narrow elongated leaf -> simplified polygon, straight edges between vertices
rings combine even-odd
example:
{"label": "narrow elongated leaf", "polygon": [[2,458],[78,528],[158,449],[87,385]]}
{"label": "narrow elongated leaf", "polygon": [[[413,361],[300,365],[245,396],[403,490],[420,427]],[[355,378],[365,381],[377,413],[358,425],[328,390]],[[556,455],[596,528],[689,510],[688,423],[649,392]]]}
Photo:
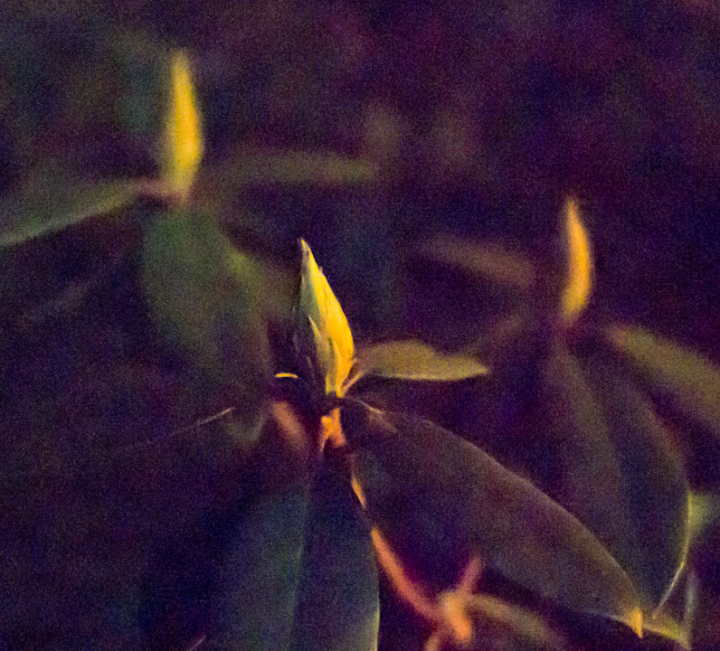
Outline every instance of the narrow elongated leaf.
{"label": "narrow elongated leaf", "polygon": [[634,540],[627,540],[625,535],[629,524],[621,467],[614,448],[605,416],[585,378],[578,361],[563,344],[558,343],[541,371],[540,380],[540,400],[548,422],[548,429],[544,437],[544,444],[559,463],[561,470],[560,484],[556,491],[565,506],[585,524],[618,559],[634,555]]}
{"label": "narrow elongated leaf", "polygon": [[419,254],[429,259],[492,281],[519,291],[529,291],[536,283],[536,268],[529,258],[505,248],[495,242],[468,242],[467,239],[451,235],[440,235],[421,244],[418,249]]}
{"label": "narrow elongated leaf", "polygon": [[376,651],[379,619],[378,581],[377,568],[369,534],[369,527],[347,481],[330,469],[322,469],[316,479],[313,488],[303,560],[303,566],[293,627],[291,650],[296,651]]}
{"label": "narrow elongated leaf", "polygon": [[487,374],[489,370],[474,358],[462,355],[446,354],[416,340],[408,340],[383,343],[368,347],[359,352],[356,367],[355,381],[363,376],[371,376],[410,380],[445,381],[460,380]]}
{"label": "narrow elongated leaf", "polygon": [[217,631],[213,637],[214,648],[226,651],[246,650],[259,651],[283,651],[289,648],[300,579],[309,495],[306,489],[298,488],[265,496],[249,509],[233,541],[232,548],[225,559],[219,581],[221,600],[217,607]]}
{"label": "narrow elongated leaf", "polygon": [[147,234],[144,245],[143,269],[145,285],[152,313],[165,336],[182,350],[196,366],[215,380],[240,388],[249,396],[259,397],[270,374],[269,347],[263,321],[262,303],[260,299],[262,279],[255,276],[247,258],[239,252],[213,222],[185,212],[157,216]]}
{"label": "narrow elongated leaf", "polygon": [[607,330],[607,336],[614,349],[620,353],[651,393],[669,402],[682,417],[701,426],[720,440],[720,369],[700,355],[637,327],[613,326]]}
{"label": "narrow elongated leaf", "polygon": [[695,572],[686,568],[673,590],[668,600],[659,612],[645,620],[644,627],[647,632],[670,639],[688,651],[692,648],[692,631],[696,616],[698,592],[698,580]]}
{"label": "narrow elongated leaf", "polygon": [[214,169],[203,175],[209,186],[220,186],[223,192],[243,190],[254,187],[277,186],[305,186],[327,188],[338,188],[370,185],[377,181],[377,166],[370,161],[357,158],[347,158],[333,153],[305,151],[276,152],[268,151],[241,151],[219,169]]}
{"label": "narrow elongated leaf", "polygon": [[573,198],[567,200],[565,207],[565,213],[568,259],[568,268],[566,284],[563,292],[561,305],[563,318],[567,324],[572,324],[578,317],[587,304],[591,286],[591,279],[593,263],[587,234],[580,219],[577,203]]}
{"label": "narrow elongated leaf", "polygon": [[368,513],[401,549],[403,540],[422,550],[428,558],[438,557],[447,563],[476,554],[510,579],[569,608],[598,614],[624,622],[640,635],[642,616],[633,586],[626,574],[593,534],[576,518],[526,480],[511,472],[474,445],[427,421],[393,413],[385,413],[348,398],[341,412],[343,430],[355,454],[355,472],[365,495]]}
{"label": "narrow elongated leaf", "polygon": [[203,154],[203,139],[200,115],[191,74],[189,60],[185,52],[177,51],[172,58],[169,91],[169,101],[165,121],[165,137],[163,146],[161,178],[168,188],[184,199],[189,192]]}
{"label": "narrow elongated leaf", "polygon": [[26,195],[23,199],[9,198],[0,201],[0,248],[16,245],[28,240],[44,236],[80,223],[88,219],[112,213],[129,206],[134,202],[140,193],[138,181],[126,180],[91,182],[54,178],[39,179],[27,189]]}
{"label": "narrow elongated leaf", "polygon": [[652,610],[657,609],[667,597],[685,563],[690,540],[689,487],[679,452],[645,397],[618,364],[599,350],[585,358],[583,365],[587,377],[602,408],[622,474],[624,504],[629,520],[624,535],[634,554],[616,556],[636,583]]}

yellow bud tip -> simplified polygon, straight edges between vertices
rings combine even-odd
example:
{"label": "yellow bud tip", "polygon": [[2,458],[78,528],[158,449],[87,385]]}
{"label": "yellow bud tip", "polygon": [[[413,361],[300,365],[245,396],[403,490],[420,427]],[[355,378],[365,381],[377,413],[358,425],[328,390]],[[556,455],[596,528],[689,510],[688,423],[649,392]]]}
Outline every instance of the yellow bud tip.
{"label": "yellow bud tip", "polygon": [[193,83],[189,58],[183,50],[174,52],[171,64],[170,93],[168,110],[166,116],[164,153],[163,158],[163,179],[174,191],[183,196],[188,194],[201,159],[204,149],[200,115]]}
{"label": "yellow bud tip", "polygon": [[591,287],[592,259],[588,237],[580,218],[577,202],[570,197],[565,204],[566,222],[566,233],[568,252],[568,267],[566,284],[562,298],[562,312],[568,326],[574,322],[587,304]]}

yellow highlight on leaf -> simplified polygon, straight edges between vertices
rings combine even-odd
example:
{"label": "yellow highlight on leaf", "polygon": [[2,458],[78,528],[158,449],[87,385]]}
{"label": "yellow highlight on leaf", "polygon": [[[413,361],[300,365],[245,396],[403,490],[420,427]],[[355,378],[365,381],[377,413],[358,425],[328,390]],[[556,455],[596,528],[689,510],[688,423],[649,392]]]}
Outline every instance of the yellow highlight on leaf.
{"label": "yellow highlight on leaf", "polygon": [[171,66],[171,78],[169,104],[165,120],[165,136],[162,160],[162,179],[172,193],[177,195],[184,201],[188,195],[201,160],[204,148],[200,114],[197,103],[195,90],[192,79],[189,60],[185,52],[181,50],[174,53]]}
{"label": "yellow highlight on leaf", "polygon": [[566,284],[562,297],[562,314],[566,324],[570,325],[575,322],[587,303],[591,288],[592,260],[588,236],[581,222],[577,202],[570,197],[565,204],[566,222],[566,234],[568,246],[568,271]]}
{"label": "yellow highlight on leaf", "polygon": [[352,334],[346,317],[326,278],[318,266],[309,246],[302,239],[302,270],[300,294],[300,308],[303,315],[308,319],[315,338],[317,361],[325,378],[325,389],[327,394],[336,393],[339,397],[343,391],[343,386],[350,372],[355,356]]}

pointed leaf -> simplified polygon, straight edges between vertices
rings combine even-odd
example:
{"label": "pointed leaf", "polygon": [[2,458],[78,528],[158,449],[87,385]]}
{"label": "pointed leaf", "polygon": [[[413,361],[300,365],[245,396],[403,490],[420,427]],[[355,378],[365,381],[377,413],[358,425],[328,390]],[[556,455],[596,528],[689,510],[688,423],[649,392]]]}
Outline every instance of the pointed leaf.
{"label": "pointed leaf", "polygon": [[472,357],[457,354],[446,354],[416,340],[408,340],[383,343],[362,349],[359,353],[356,368],[356,373],[353,381],[357,381],[362,376],[371,376],[409,380],[444,381],[460,380],[487,374],[489,370]]}
{"label": "pointed leaf", "polygon": [[11,197],[0,200],[0,248],[12,246],[65,229],[91,218],[109,214],[130,206],[140,194],[139,182],[132,180],[102,181],[95,182],[81,181],[65,178],[52,177],[45,179],[40,178],[26,190],[26,197],[21,200]]}
{"label": "pointed leaf", "polygon": [[255,651],[281,651],[289,649],[301,570],[308,504],[308,493],[306,489],[299,488],[261,497],[248,511],[240,526],[229,553],[224,560],[219,585],[221,600],[217,607],[216,633],[213,637],[214,648],[229,651],[244,649]]}
{"label": "pointed leaf", "polygon": [[216,381],[240,388],[251,401],[258,401],[270,374],[270,355],[260,296],[263,278],[256,278],[248,258],[239,252],[211,220],[182,212],[157,217],[147,233],[144,245],[143,269],[145,286],[152,314],[165,336],[182,350],[199,369]]}
{"label": "pointed leaf", "polygon": [[584,358],[583,367],[603,410],[622,473],[623,491],[629,522],[624,534],[631,555],[615,555],[647,599],[652,610],[657,609],[666,599],[686,561],[690,540],[690,492],[681,457],[671,437],[655,414],[651,405],[619,365],[601,350],[595,350]]}
{"label": "pointed leaf", "polygon": [[536,269],[531,260],[523,255],[508,249],[495,242],[469,241],[465,238],[451,235],[440,235],[423,243],[418,247],[418,253],[426,258],[492,281],[519,291],[530,291],[536,282]]}
{"label": "pointed leaf", "polygon": [[377,647],[379,616],[378,577],[374,554],[369,535],[369,527],[347,481],[338,475],[336,470],[320,469],[313,488],[300,584],[293,628],[291,649],[299,651],[375,651]]}
{"label": "pointed leaf", "polygon": [[561,305],[563,318],[567,324],[572,324],[578,317],[587,304],[591,286],[591,279],[593,263],[587,234],[580,219],[577,202],[572,198],[567,200],[565,207],[567,248],[568,252],[568,268],[566,284],[563,292]]}
{"label": "pointed leaf", "polygon": [[669,402],[678,413],[689,421],[699,425],[712,434],[720,441],[720,369],[700,355],[638,327],[612,326],[607,332],[609,340],[615,350],[619,352],[649,391],[656,396]]}
{"label": "pointed leaf", "polygon": [[324,392],[341,394],[343,384],[349,375],[354,359],[354,345],[351,331],[343,310],[313,256],[310,248],[305,241],[301,241],[302,252],[301,285],[298,305],[299,335],[302,339],[301,347],[310,351],[310,357],[314,366],[324,385]]}
{"label": "pointed leaf", "polygon": [[528,644],[530,649],[549,649],[553,651],[558,651],[569,648],[567,642],[545,622],[543,618],[531,611],[514,604],[507,603],[493,596],[480,594],[469,598],[468,611],[480,616],[481,621],[509,630],[513,639],[521,643],[523,650]]}
{"label": "pointed leaf", "polygon": [[203,139],[200,115],[192,79],[189,60],[185,52],[177,50],[172,57],[171,68],[169,102],[165,120],[165,129],[162,158],[161,178],[170,191],[177,193],[181,199],[187,198],[203,154]]}
{"label": "pointed leaf", "polygon": [[628,577],[594,535],[566,510],[523,478],[511,472],[474,445],[427,421],[399,414],[383,413],[348,397],[341,413],[343,430],[355,455],[354,469],[365,495],[369,515],[400,549],[411,540],[411,545],[429,561],[435,558],[447,563],[478,554],[490,565],[512,580],[567,607],[606,616],[625,623],[639,634],[641,630],[642,616],[634,589]]}
{"label": "pointed leaf", "polygon": [[697,578],[694,572],[686,570],[680,578],[668,600],[660,612],[644,620],[644,630],[673,641],[688,651],[692,648],[692,631],[696,616],[698,584]]}
{"label": "pointed leaf", "polygon": [[540,443],[559,464],[561,477],[550,483],[559,483],[553,492],[571,512],[581,520],[618,559],[633,555],[634,541],[627,540],[625,534],[629,525],[622,473],[605,416],[585,378],[578,361],[563,344],[557,343],[540,372],[540,403],[547,419],[547,431]]}
{"label": "pointed leaf", "polygon": [[202,177],[208,181],[202,185],[216,187],[224,193],[234,193],[254,187],[279,186],[305,186],[327,188],[339,188],[371,185],[377,180],[377,166],[370,161],[359,158],[348,158],[329,152],[296,151],[280,152],[244,150],[239,152],[221,167],[206,172]]}

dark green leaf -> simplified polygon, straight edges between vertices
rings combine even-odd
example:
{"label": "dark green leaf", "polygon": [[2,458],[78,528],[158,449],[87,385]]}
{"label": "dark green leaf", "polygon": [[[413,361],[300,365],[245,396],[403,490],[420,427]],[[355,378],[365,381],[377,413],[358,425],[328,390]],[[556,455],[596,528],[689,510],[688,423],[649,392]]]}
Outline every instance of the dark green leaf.
{"label": "dark green leaf", "polygon": [[644,630],[648,632],[674,641],[684,649],[689,651],[691,646],[692,631],[696,616],[698,593],[698,579],[694,572],[686,569],[677,582],[668,600],[664,605],[660,612],[646,619],[644,623]]}
{"label": "dark green leaf", "polygon": [[132,204],[140,193],[139,182],[130,180],[88,182],[51,177],[47,179],[40,178],[28,187],[22,200],[12,197],[3,199],[0,203],[0,247],[8,247],[64,229],[88,219],[117,211]]}
{"label": "dark green leaf", "polygon": [[593,534],[566,510],[523,478],[511,472],[474,445],[427,421],[398,414],[384,413],[348,398],[341,412],[343,430],[355,454],[355,471],[365,494],[369,515],[399,548],[403,540],[448,563],[479,553],[486,562],[512,580],[567,607],[606,616],[625,623],[639,633],[642,616],[633,586],[626,574]]}
{"label": "dark green leaf", "polygon": [[207,180],[202,185],[210,185],[222,193],[235,192],[249,188],[277,185],[292,186],[333,187],[365,186],[373,183],[376,179],[377,173],[376,166],[367,160],[343,157],[332,153],[306,152],[299,151],[293,152],[243,151],[224,165],[221,169],[209,170],[201,173],[202,178]]}
{"label": "dark green leaf", "polygon": [[291,648],[296,651],[374,651],[377,647],[379,612],[377,567],[369,535],[369,527],[351,490],[349,482],[331,470],[327,469],[320,472],[313,489],[297,606]]}
{"label": "dark green leaf", "polygon": [[215,380],[238,387],[255,399],[260,395],[270,372],[269,350],[260,297],[263,279],[256,276],[248,258],[239,252],[211,220],[182,212],[158,216],[150,228],[144,244],[144,281],[152,313],[165,336],[187,354],[195,365]]}
{"label": "dark green leaf", "polygon": [[289,648],[301,570],[309,494],[306,489],[298,488],[262,497],[248,510],[224,562],[219,582],[221,601],[217,607],[217,631],[212,640],[215,648],[225,651],[282,651]]}
{"label": "dark green leaf", "polygon": [[417,340],[407,340],[383,343],[368,347],[359,352],[354,373],[355,377],[351,382],[357,381],[360,377],[371,376],[410,380],[443,381],[454,381],[487,374],[488,369],[472,357],[443,353]]}
{"label": "dark green leaf", "polygon": [[627,540],[626,533],[630,523],[626,507],[622,472],[603,412],[586,380],[578,361],[563,345],[558,343],[547,360],[540,373],[540,392],[541,408],[546,415],[548,428],[544,436],[544,444],[559,463],[561,476],[554,492],[568,509],[584,523],[619,560],[633,555],[633,541]]}
{"label": "dark green leaf", "polygon": [[470,242],[466,239],[451,235],[440,235],[421,244],[418,250],[419,254],[429,259],[458,269],[516,290],[525,292],[531,290],[536,281],[536,270],[531,260],[522,254],[510,250],[495,242]]}
{"label": "dark green leaf", "polygon": [[681,347],[665,339],[658,337],[643,329],[635,327],[613,326],[606,332],[614,349],[620,353],[640,379],[653,394],[669,401],[679,414],[691,422],[697,423],[720,440],[720,370],[701,355]]}
{"label": "dark green leaf", "polygon": [[625,547],[633,553],[616,556],[638,587],[652,609],[658,607],[666,598],[685,562],[690,539],[689,488],[681,459],[672,439],[655,414],[650,404],[619,365],[607,355],[598,350],[586,358],[583,365],[588,379],[602,408],[622,474],[624,505],[623,511],[629,516],[629,523],[624,533]]}

